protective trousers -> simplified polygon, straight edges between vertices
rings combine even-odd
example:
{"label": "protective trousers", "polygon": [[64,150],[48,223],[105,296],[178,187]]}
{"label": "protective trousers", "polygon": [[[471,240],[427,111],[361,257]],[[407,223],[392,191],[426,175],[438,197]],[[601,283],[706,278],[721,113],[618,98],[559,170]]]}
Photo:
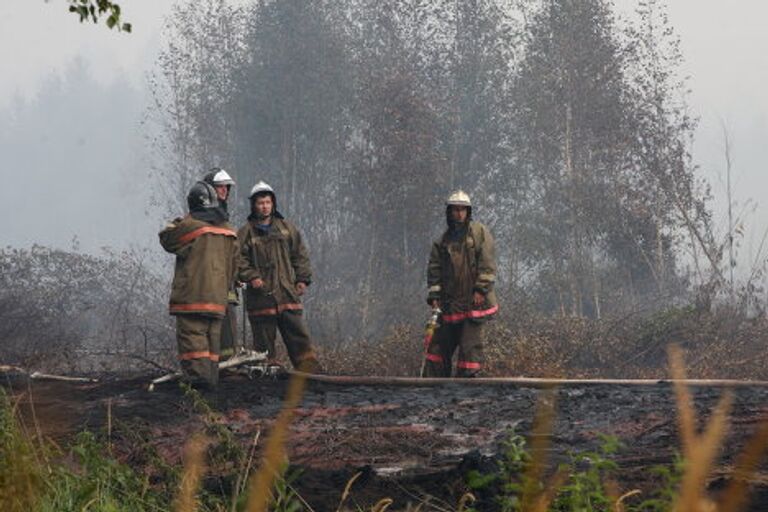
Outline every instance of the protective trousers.
{"label": "protective trousers", "polygon": [[456,377],[476,377],[482,368],[483,357],[482,336],[482,324],[469,320],[456,323],[444,323],[436,330],[427,350],[424,372],[424,377],[452,377],[452,359],[457,346],[459,350],[456,373]]}
{"label": "protective trousers", "polygon": [[223,320],[220,340],[220,352],[221,360],[225,360],[231,357],[235,354],[242,348],[240,343],[237,338],[237,317],[235,305],[229,303],[226,309],[226,315]]}
{"label": "protective trousers", "polygon": [[180,362],[182,371],[186,380],[193,384],[206,383],[215,387],[218,383],[218,367],[222,318],[193,314],[176,315],[177,325],[177,342]]}
{"label": "protective trousers", "polygon": [[301,312],[286,310],[275,315],[249,316],[252,329],[255,351],[267,351],[270,362],[276,358],[275,342],[277,331],[279,330],[289,357],[294,368],[314,373],[320,371],[319,363],[310,339],[309,332],[304,323]]}

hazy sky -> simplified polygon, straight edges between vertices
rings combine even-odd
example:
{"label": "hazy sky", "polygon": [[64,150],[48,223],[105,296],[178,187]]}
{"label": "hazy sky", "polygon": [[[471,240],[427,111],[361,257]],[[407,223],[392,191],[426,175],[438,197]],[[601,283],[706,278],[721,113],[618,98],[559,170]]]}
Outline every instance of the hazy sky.
{"label": "hazy sky", "polygon": [[[669,17],[680,38],[686,62],[683,72],[690,76],[689,85],[692,91],[689,101],[692,112],[701,119],[694,147],[694,158],[702,174],[710,181],[715,199],[715,210],[721,232],[727,232],[725,172],[723,125],[727,128],[731,140],[733,196],[736,202],[734,212],[743,212],[745,220],[745,238],[739,261],[743,267],[756,256],[757,249],[768,225],[768,86],[768,32],[765,28],[765,21],[768,17],[768,3],[763,0],[738,0],[731,2],[712,0],[669,0]],[[618,0],[617,5],[622,13],[631,13],[638,2],[631,0]]]}
{"label": "hazy sky", "polygon": [[[681,38],[692,91],[689,101],[692,111],[701,118],[693,156],[712,185],[720,228],[725,229],[724,170],[722,124],[727,126],[732,142],[735,197],[742,207],[750,199],[757,204],[756,210],[747,217],[745,245],[742,256],[754,250],[768,224],[768,199],[763,192],[768,186],[768,82],[768,31],[764,27],[768,14],[768,3],[763,0],[739,0],[732,2],[709,0],[670,0],[669,12],[671,21]],[[125,0],[121,2],[125,19],[133,23],[134,33],[122,34],[100,26],[80,25],[63,0],[33,0],[15,1],[3,0],[0,5],[0,112],[6,112],[16,97],[33,99],[53,73],[64,73],[76,57],[81,58],[96,81],[104,86],[126,80],[141,93],[145,87],[145,76],[154,61],[164,17],[171,11],[172,0]],[[35,234],[44,224],[30,217],[24,235],[0,235],[0,244],[24,244],[36,239]],[[17,182],[12,177],[19,173],[18,163],[1,158],[0,176],[5,184]],[[137,210],[133,234],[140,234],[139,224],[156,227]],[[617,5],[621,13],[631,13],[636,1],[618,0]],[[6,220],[15,213],[8,210],[12,202],[1,200],[0,213]],[[28,202],[42,211],[50,206],[29,197]],[[116,243],[114,234],[94,243]],[[13,188],[0,198],[30,190]],[[111,172],[125,172],[126,163],[121,163]],[[94,184],[91,194],[99,194],[98,185]],[[145,151],[139,141],[135,153]],[[141,155],[132,154],[137,163]],[[102,236],[97,229],[93,235]]]}
{"label": "hazy sky", "polygon": [[164,18],[169,13],[174,2],[167,0],[125,0],[121,2],[125,20],[133,23],[133,33],[126,34],[108,30],[103,24],[97,26],[91,23],[80,24],[76,15],[68,12],[65,0],[26,0],[19,2],[5,0],[0,3],[0,101],[0,108],[6,106],[16,92],[25,96],[34,95],[40,87],[41,81],[52,72],[61,72],[75,57],[80,56],[87,61],[96,78],[108,83],[123,74],[137,85],[143,84],[145,72],[153,62]]}

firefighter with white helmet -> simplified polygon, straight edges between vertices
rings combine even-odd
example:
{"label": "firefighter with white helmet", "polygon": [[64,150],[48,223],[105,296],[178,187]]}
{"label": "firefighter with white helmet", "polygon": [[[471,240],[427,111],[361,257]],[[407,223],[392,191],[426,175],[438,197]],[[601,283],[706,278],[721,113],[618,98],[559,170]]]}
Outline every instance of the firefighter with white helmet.
{"label": "firefighter with white helmet", "polygon": [[219,200],[224,208],[227,209],[227,202],[230,195],[231,189],[235,184],[235,182],[225,169],[217,167],[212,167],[201,180],[213,186],[216,191]]}
{"label": "firefighter with white helmet", "polygon": [[471,202],[469,197],[467,193],[460,189],[450,194],[450,195],[446,202],[446,206],[464,206],[471,209]]}
{"label": "firefighter with white helmet", "polygon": [[[225,316],[222,323],[220,342],[220,354],[221,360],[225,360],[234,355],[241,347],[237,340],[237,327],[235,306],[239,305],[239,299],[236,284],[237,283],[233,282],[228,293],[228,303]],[[216,192],[219,201],[219,205],[223,210],[228,211],[228,201],[230,197],[232,188],[235,184],[234,180],[227,171],[219,167],[212,167],[203,178],[203,181],[211,185]]]}
{"label": "firefighter with white helmet", "polygon": [[310,372],[320,372],[318,360],[302,315],[303,307],[300,299],[311,282],[312,275],[308,253],[296,226],[284,218],[277,209],[276,194],[272,187],[260,180],[251,190],[249,197],[251,212],[247,222],[237,231],[241,243],[238,267],[238,279],[246,284],[245,303],[253,334],[255,350],[267,351],[271,362],[276,358],[275,339],[279,330],[292,364],[295,368]]}
{"label": "firefighter with white helmet", "polygon": [[209,170],[204,179],[207,183],[210,179],[210,183],[215,186],[227,186],[229,187],[235,185],[235,182],[227,172],[228,171],[218,167],[214,167]]}
{"label": "firefighter with white helmet", "polygon": [[170,314],[176,316],[178,353],[184,377],[192,386],[216,387],[218,383],[218,368],[220,335],[228,301],[228,292],[236,271],[237,251],[236,233],[229,224],[226,209],[222,207],[220,195],[216,188],[204,180],[195,183],[190,190],[187,198],[189,214],[170,223],[159,234],[160,242],[164,249],[176,256],[175,269],[170,300]]}
{"label": "firefighter with white helmet", "polygon": [[448,227],[440,239],[433,243],[427,270],[428,302],[435,310],[439,308],[442,312],[440,325],[429,342],[425,356],[424,377],[450,377],[452,373],[452,358],[455,351],[459,349],[456,375],[460,377],[472,377],[478,375],[483,366],[482,325],[499,311],[494,288],[496,269],[494,241],[489,229],[484,225],[472,219],[472,205],[468,194],[460,189],[450,194],[446,202],[446,219]]}
{"label": "firefighter with white helmet", "polygon": [[273,189],[270,185],[263,181],[258,181],[252,188],[249,194],[249,199],[253,199],[257,195],[265,193],[271,196],[274,202],[276,197]]}

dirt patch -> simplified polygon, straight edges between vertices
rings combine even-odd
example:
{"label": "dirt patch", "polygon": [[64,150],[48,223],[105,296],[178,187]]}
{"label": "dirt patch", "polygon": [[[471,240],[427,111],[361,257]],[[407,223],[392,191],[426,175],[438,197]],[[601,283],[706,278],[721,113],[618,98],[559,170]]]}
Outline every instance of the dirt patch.
{"label": "dirt patch", "polygon": [[[529,433],[539,390],[518,385],[468,386],[453,382],[430,386],[342,385],[324,382],[310,382],[292,423],[287,444],[290,461],[304,470],[297,483],[299,493],[319,510],[334,509],[347,480],[359,470],[363,475],[353,487],[353,499],[363,504],[391,495],[401,507],[429,495],[454,504],[461,494],[463,474],[470,468],[487,467],[511,429],[523,434]],[[168,463],[178,463],[184,442],[203,426],[200,418],[178,387],[170,384],[150,394],[146,389],[147,377],[88,385],[67,383],[6,381],[19,400],[26,423],[36,422],[43,433],[63,443],[81,429],[105,430],[110,409],[113,424],[148,433],[148,440]],[[571,385],[557,390],[557,414],[552,435],[551,463],[565,460],[569,452],[595,449],[600,443],[600,434],[616,435],[626,445],[618,457],[624,486],[642,485],[650,466],[670,462],[678,446],[673,390],[667,383],[650,386],[610,385]],[[266,435],[281,407],[286,388],[285,380],[226,379],[218,392],[204,395],[219,422],[227,426],[244,446],[249,446],[256,434]],[[740,387],[736,389],[731,425],[720,465],[727,467],[766,414],[767,387]],[[705,386],[692,391],[700,417],[706,419],[724,390]],[[114,439],[115,444],[129,444],[129,437]]]}

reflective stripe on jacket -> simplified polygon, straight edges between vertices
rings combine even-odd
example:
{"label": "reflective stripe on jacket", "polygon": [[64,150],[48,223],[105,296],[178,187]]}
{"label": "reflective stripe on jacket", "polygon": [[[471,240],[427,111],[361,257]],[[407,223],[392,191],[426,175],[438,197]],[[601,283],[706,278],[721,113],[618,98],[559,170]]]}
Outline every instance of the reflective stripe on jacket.
{"label": "reflective stripe on jacket", "polygon": [[[291,222],[278,218],[273,218],[270,229],[264,232],[250,221],[240,228],[237,235],[241,241],[238,264],[238,280],[247,283],[245,298],[246,309],[250,316],[273,316],[287,310],[298,311],[304,309],[296,290],[296,284],[302,282],[309,285],[312,277],[309,256],[298,229]],[[254,288],[249,284],[255,279],[263,279],[264,287]]]}
{"label": "reflective stripe on jacket", "polygon": [[[447,230],[439,240],[433,243],[427,271],[428,300],[439,299],[443,313],[442,320],[447,323],[455,323],[469,319],[481,321],[490,317],[499,310],[494,288],[496,273],[495,250],[493,238],[487,227],[478,222],[470,221],[465,236],[457,240],[452,240]],[[476,290],[485,296],[485,302],[478,306],[474,306],[473,295]]]}
{"label": "reflective stripe on jacket", "polygon": [[226,311],[228,291],[234,277],[237,252],[237,242],[235,230],[229,224],[213,225],[187,216],[173,220],[159,233],[160,243],[165,250],[176,255],[175,268],[169,307],[170,314],[200,314],[211,316],[223,317]]}

